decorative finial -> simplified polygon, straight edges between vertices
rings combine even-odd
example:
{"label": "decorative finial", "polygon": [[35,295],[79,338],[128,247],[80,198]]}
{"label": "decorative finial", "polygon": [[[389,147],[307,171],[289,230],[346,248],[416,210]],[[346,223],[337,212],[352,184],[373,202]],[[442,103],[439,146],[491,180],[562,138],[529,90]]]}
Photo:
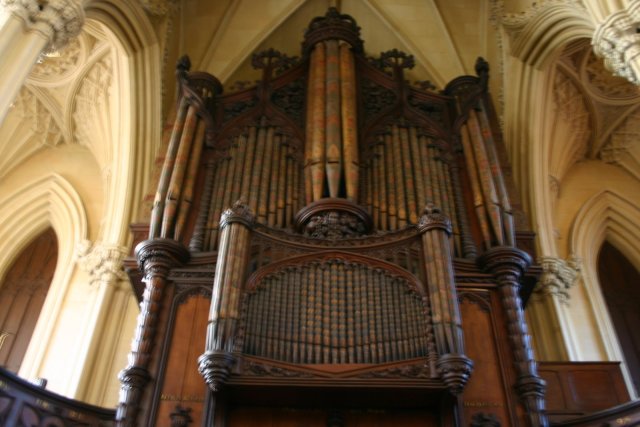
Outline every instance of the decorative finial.
{"label": "decorative finial", "polygon": [[489,73],[489,64],[483,57],[478,57],[476,61],[475,68],[476,73],[479,77],[481,86],[486,90],[488,85]]}
{"label": "decorative finial", "polygon": [[303,54],[307,55],[313,48],[318,43],[325,40],[341,40],[345,41],[351,45],[354,51],[359,52],[363,52],[363,43],[360,37],[360,28],[357,24],[354,18],[349,15],[340,13],[336,7],[330,7],[324,17],[317,17],[312,20],[305,32],[305,37],[303,43]]}
{"label": "decorative finial", "polygon": [[255,221],[255,217],[251,209],[247,204],[245,199],[242,197],[232,204],[232,207],[224,211],[221,217],[220,222],[220,228],[224,228],[229,224],[233,222],[240,222],[244,224],[248,227],[252,227]]}
{"label": "decorative finial", "polygon": [[443,214],[441,210],[436,205],[431,202],[429,202],[424,209],[418,225],[419,230],[423,232],[436,228],[443,229],[447,234],[451,234],[452,231],[451,222],[447,216]]}

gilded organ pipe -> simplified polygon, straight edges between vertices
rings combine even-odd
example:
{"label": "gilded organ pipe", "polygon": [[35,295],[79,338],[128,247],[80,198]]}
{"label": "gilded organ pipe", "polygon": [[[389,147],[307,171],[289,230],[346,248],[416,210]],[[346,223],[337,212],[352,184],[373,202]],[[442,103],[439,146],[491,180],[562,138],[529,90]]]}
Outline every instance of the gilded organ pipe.
{"label": "gilded organ pipe", "polygon": [[346,198],[353,201],[357,201],[358,197],[359,171],[358,144],[357,126],[356,93],[355,65],[352,51],[349,45],[344,43],[340,45],[340,73],[341,95],[342,131],[344,158],[344,169],[346,188]]}
{"label": "gilded organ pipe", "polygon": [[308,114],[311,114],[312,120],[312,128],[307,130],[307,135],[311,134],[311,138],[307,140],[306,154],[307,164],[304,166],[311,171],[307,174],[311,180],[312,196],[312,201],[317,201],[323,197],[323,193],[326,155],[325,148],[326,129],[325,108],[326,91],[325,87],[326,81],[326,57],[325,46],[322,42],[315,46],[311,56],[310,67],[315,70],[310,86],[308,104]]}
{"label": "gilded organ pipe", "polygon": [[326,129],[325,153],[326,157],[326,177],[328,185],[329,197],[337,199],[342,176],[343,158],[341,133],[342,125],[342,120],[340,106],[340,78],[339,49],[338,40],[325,40],[326,54],[326,119],[325,123]]}

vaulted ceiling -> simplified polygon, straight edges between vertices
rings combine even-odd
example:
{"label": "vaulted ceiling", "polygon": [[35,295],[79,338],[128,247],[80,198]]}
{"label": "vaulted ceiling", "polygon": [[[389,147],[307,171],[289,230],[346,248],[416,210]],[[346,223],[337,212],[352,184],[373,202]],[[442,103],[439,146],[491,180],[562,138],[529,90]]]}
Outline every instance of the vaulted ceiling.
{"label": "vaulted ceiling", "polygon": [[[163,118],[168,115],[173,105],[175,86],[174,68],[178,58],[185,53],[191,57],[192,69],[206,71],[218,77],[229,92],[236,81],[255,81],[260,74],[251,67],[251,53],[273,47],[291,56],[299,55],[305,27],[316,16],[323,15],[331,5],[354,17],[360,26],[366,53],[372,57],[395,47],[415,56],[416,67],[406,74],[411,81],[429,80],[440,90],[457,75],[474,74],[474,62],[479,55],[487,58],[492,67],[490,84],[499,113],[503,107],[502,97],[509,84],[509,74],[505,72],[512,36],[501,25],[503,15],[532,7],[528,1],[467,0],[235,0],[138,0],[146,8],[163,56],[157,68],[162,70]],[[112,38],[102,25],[89,19],[80,37],[55,55],[44,57],[33,69],[0,130],[0,179],[40,151],[64,147],[89,151],[107,183],[114,158],[112,146],[120,127],[116,112],[120,107],[119,96],[125,88],[117,85],[119,56]],[[560,117],[566,117],[565,122],[555,121],[557,139],[550,161],[552,178],[560,180],[570,166],[581,158],[601,159],[615,163],[637,176],[640,156],[635,140],[639,119],[637,89],[625,81],[611,76],[592,52],[587,39],[565,47],[558,57],[553,86],[553,98]],[[154,3],[163,4],[161,8],[148,7]]]}

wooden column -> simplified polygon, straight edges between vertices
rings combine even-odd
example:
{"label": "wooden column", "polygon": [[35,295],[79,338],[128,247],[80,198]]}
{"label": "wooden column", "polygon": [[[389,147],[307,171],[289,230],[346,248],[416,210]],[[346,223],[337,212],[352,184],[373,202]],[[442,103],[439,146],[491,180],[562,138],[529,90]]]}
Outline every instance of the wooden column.
{"label": "wooden column", "polygon": [[537,374],[537,366],[530,341],[521,300],[519,295],[520,281],[524,272],[531,263],[531,258],[527,253],[517,248],[508,246],[500,246],[489,249],[479,258],[479,262],[482,267],[493,274],[499,284],[502,303],[507,319],[508,336],[514,359],[514,365],[517,375],[515,387],[517,393],[526,410],[530,426],[534,427],[543,426],[548,426],[548,421],[544,412],[545,405],[544,400],[546,386],[545,381]]}
{"label": "wooden column", "polygon": [[136,254],[139,265],[144,274],[145,289],[140,307],[140,312],[130,354],[128,358],[128,366],[118,375],[121,383],[120,394],[120,399],[116,412],[116,425],[120,427],[134,427],[139,425],[137,418],[145,389],[151,378],[148,368],[150,361],[155,340],[158,318],[161,308],[164,289],[168,283],[168,276],[171,269],[186,262],[189,257],[189,251],[179,243],[173,240],[157,238],[141,242],[136,248]]}
{"label": "wooden column", "polygon": [[464,341],[456,289],[449,239],[451,232],[451,221],[430,203],[425,209],[419,223],[419,229],[422,234],[423,253],[425,258],[424,263],[431,310],[431,317],[438,355],[436,366],[439,373],[445,383],[453,394],[459,394],[463,389],[473,369],[473,363],[464,353]]}
{"label": "wooden column", "polygon": [[250,234],[254,221],[254,217],[249,208],[240,202],[236,202],[233,207],[223,213],[220,223],[221,234],[213,288],[212,297],[207,333],[205,352],[198,360],[198,369],[213,392],[219,391],[229,375],[235,359],[233,354],[237,324],[240,316],[240,295],[246,272],[249,256],[249,246]]}

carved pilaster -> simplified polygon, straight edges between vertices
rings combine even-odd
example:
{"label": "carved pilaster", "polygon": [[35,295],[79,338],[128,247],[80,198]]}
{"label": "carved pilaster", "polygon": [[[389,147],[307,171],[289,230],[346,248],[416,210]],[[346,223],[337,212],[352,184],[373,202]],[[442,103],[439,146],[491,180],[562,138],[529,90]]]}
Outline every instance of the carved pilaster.
{"label": "carved pilaster", "polygon": [[221,389],[228,377],[235,362],[234,349],[236,330],[240,314],[240,294],[247,268],[250,233],[255,221],[255,217],[248,206],[241,201],[237,201],[234,206],[223,213],[220,222],[221,236],[212,294],[211,310],[210,311],[205,352],[198,360],[198,369],[212,391],[217,393]]}
{"label": "carved pilaster", "polygon": [[556,257],[543,257],[538,261],[542,267],[543,271],[537,286],[535,292],[539,294],[553,295],[559,298],[562,302],[567,303],[569,299],[569,291],[576,282],[579,277],[581,267],[579,258],[573,258],[566,260]]}
{"label": "carved pilaster", "polygon": [[141,242],[136,248],[136,254],[139,265],[144,274],[145,289],[142,300],[131,351],[128,357],[128,366],[118,375],[121,382],[120,400],[116,413],[116,422],[118,426],[136,426],[140,403],[146,386],[151,378],[148,369],[154,344],[158,318],[165,288],[168,282],[167,278],[171,269],[182,264],[188,260],[189,252],[179,243],[173,240],[165,239],[153,239]]}
{"label": "carved pilaster", "polygon": [[469,378],[473,369],[473,361],[464,355],[464,341],[451,257],[449,239],[451,232],[451,222],[440,210],[430,203],[425,209],[423,215],[419,220],[418,228],[422,233],[423,250],[425,254],[425,267],[433,327],[438,355],[436,366],[439,374],[453,395],[461,393]]}
{"label": "carved pilaster", "polygon": [[545,382],[537,373],[537,366],[530,341],[521,300],[519,294],[520,280],[524,272],[531,263],[531,258],[526,252],[514,247],[501,246],[488,249],[479,259],[480,265],[487,271],[493,274],[497,281],[499,286],[503,308],[507,319],[507,327],[509,340],[513,354],[517,377],[515,388],[517,393],[525,407],[531,427],[548,426],[548,421],[544,413]]}
{"label": "carved pilaster", "polygon": [[78,0],[65,0],[49,1],[27,0],[0,0],[0,4],[7,10],[22,19],[25,25],[31,30],[39,32],[49,40],[49,43],[44,50],[53,51],[60,49],[64,46],[73,38],[79,34],[84,23],[85,15],[82,2]]}
{"label": "carved pilaster", "polygon": [[637,30],[640,25],[640,2],[633,2],[630,7],[610,15],[595,31],[592,42],[595,54],[604,58],[605,66],[616,75],[623,77],[636,85],[640,84],[640,35]]}

